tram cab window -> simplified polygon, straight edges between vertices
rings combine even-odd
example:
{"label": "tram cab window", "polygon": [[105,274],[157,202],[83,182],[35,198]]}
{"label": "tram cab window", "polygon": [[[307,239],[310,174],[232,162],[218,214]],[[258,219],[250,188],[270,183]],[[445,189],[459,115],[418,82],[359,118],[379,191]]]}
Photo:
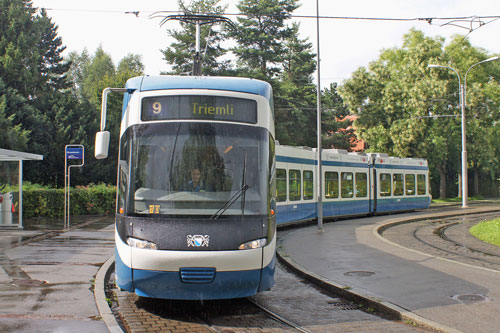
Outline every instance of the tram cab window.
{"label": "tram cab window", "polygon": [[356,188],[356,197],[367,197],[367,174],[365,173],[357,173],[355,174],[356,180],[355,184]]}
{"label": "tram cab window", "polygon": [[313,172],[311,171],[303,171],[303,185],[304,191],[303,198],[304,200],[308,200],[313,199],[313,187],[314,189],[313,180]]}
{"label": "tram cab window", "polygon": [[289,200],[292,201],[297,201],[301,199],[301,174],[300,170],[289,170]]}
{"label": "tram cab window", "polygon": [[404,193],[404,185],[403,174],[393,174],[393,190],[394,196],[402,196]]}
{"label": "tram cab window", "polygon": [[[120,185],[130,192],[125,198],[125,214],[150,216],[159,215],[171,216],[186,215],[212,216],[222,210],[224,216],[257,215],[266,214],[269,210],[269,206],[276,193],[274,176],[268,166],[273,167],[274,162],[269,160],[273,157],[269,142],[269,134],[267,130],[254,127],[249,129],[244,125],[217,123],[171,122],[173,123],[153,123],[134,125],[128,129],[130,149],[130,172],[119,177]],[[187,186],[190,182],[198,184],[198,179],[193,179],[193,172],[196,168],[199,173],[199,186]]]}
{"label": "tram cab window", "polygon": [[420,195],[424,195],[427,193],[426,184],[427,184],[426,180],[426,176],[422,174],[418,174],[420,175],[417,175],[417,194]]}
{"label": "tram cab window", "polygon": [[339,196],[339,181],[338,172],[326,172],[325,175],[325,198],[331,199],[340,197]]}
{"label": "tram cab window", "polygon": [[415,181],[415,175],[411,174],[406,174],[405,177],[405,192],[407,196],[414,195],[416,194],[415,187],[416,186]]}
{"label": "tram cab window", "polygon": [[391,174],[385,173],[381,173],[380,176],[380,196],[384,197],[385,196],[391,196],[392,193],[391,188]]}
{"label": "tram cab window", "polygon": [[125,211],[126,200],[128,193],[128,183],[129,163],[130,153],[128,137],[128,133],[127,132],[121,142],[119,164],[118,169],[118,178],[119,182],[118,182],[117,209],[117,213],[121,214]]}
{"label": "tram cab window", "polygon": [[276,201],[281,202],[286,201],[287,193],[287,185],[286,170],[284,169],[277,169],[276,174],[276,179],[277,197]]}
{"label": "tram cab window", "polygon": [[352,198],[354,193],[353,190],[354,190],[354,186],[353,173],[349,172],[342,172],[341,175],[341,197],[344,198]]}

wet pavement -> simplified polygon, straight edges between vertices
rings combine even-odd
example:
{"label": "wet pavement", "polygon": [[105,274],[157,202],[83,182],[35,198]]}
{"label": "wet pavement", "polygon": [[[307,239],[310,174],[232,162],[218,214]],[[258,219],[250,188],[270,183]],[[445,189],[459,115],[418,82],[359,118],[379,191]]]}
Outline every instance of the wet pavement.
{"label": "wet pavement", "polygon": [[[390,216],[382,216],[353,219],[324,224],[324,232],[319,232],[315,226],[281,232],[280,237],[279,251],[282,257],[297,269],[331,286],[335,290],[351,294],[382,305],[393,311],[402,314],[403,318],[440,331],[455,332],[496,332],[500,326],[500,318],[496,314],[500,313],[500,271],[465,264],[425,253],[425,250],[411,249],[386,240],[379,235],[378,230],[381,226],[404,221],[411,218],[434,218],[441,216],[496,210],[500,217],[500,204],[487,206],[476,206],[466,209],[456,207]],[[470,237],[467,232],[463,237]]]}
{"label": "wet pavement", "polygon": [[[403,320],[410,323],[414,321],[439,331],[494,332],[500,325],[500,318],[496,314],[500,313],[500,272],[461,264],[416,251],[383,239],[376,231],[382,225],[399,222],[416,217],[425,218],[500,209],[498,204],[464,209],[453,207],[398,215],[361,218],[325,223],[323,232],[318,232],[316,226],[280,231],[279,251],[282,257],[304,273],[317,278],[323,283],[337,287],[342,293],[349,293],[385,306],[391,310],[404,315]],[[114,255],[114,229],[112,217],[88,217],[79,222],[80,226],[68,232],[63,232],[43,224],[24,230],[0,230],[0,332],[107,332],[108,328],[101,317],[94,298],[94,280],[100,267]],[[105,289],[99,283],[95,290]]]}
{"label": "wet pavement", "polygon": [[60,232],[53,226],[42,228],[31,227],[27,230],[0,230],[0,331],[5,332],[107,332],[106,326],[101,319],[94,300],[94,278],[100,266],[113,254],[114,242],[114,234],[113,219],[109,217],[86,217],[84,223],[68,232]]}

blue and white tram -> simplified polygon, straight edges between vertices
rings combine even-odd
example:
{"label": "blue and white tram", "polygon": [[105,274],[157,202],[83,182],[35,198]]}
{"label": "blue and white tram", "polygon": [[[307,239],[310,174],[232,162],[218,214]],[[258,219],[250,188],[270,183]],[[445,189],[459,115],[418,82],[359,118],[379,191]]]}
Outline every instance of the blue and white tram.
{"label": "blue and white tram", "polygon": [[[325,149],[322,153],[322,173],[323,189],[322,194],[323,214],[325,218],[406,211],[429,207],[431,199],[428,184],[428,165],[426,160],[420,159],[390,157],[385,154],[375,154],[349,153],[343,150]],[[293,223],[317,218],[317,154],[315,150],[307,147],[293,147],[276,145],[277,221],[278,225]]]}
{"label": "blue and white tram", "polygon": [[[116,244],[115,261],[117,286],[140,296],[170,299],[199,300],[247,297],[271,288],[274,283],[276,237],[274,116],[271,85],[258,80],[238,78],[144,76],[130,79],[126,85],[124,99],[120,138],[116,224]],[[108,154],[106,144],[109,138],[101,123],[101,131],[96,138],[96,156],[103,157]]]}
{"label": "blue and white tram", "polygon": [[405,211],[424,208],[428,208],[431,200],[428,183],[428,165],[427,161],[423,159],[390,157],[386,154],[371,154],[371,162],[373,171],[374,187],[373,212],[378,213],[401,211]]}

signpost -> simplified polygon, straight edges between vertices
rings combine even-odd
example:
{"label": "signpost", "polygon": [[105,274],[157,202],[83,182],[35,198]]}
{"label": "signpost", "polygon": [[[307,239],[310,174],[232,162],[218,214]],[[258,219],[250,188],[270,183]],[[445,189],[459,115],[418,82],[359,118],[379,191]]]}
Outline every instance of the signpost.
{"label": "signpost", "polygon": [[[66,145],[65,148],[65,191],[64,214],[64,229],[69,231],[70,225],[70,172],[72,167],[83,167],[84,163],[84,145]],[[68,160],[72,160],[78,162],[75,164],[68,165]]]}

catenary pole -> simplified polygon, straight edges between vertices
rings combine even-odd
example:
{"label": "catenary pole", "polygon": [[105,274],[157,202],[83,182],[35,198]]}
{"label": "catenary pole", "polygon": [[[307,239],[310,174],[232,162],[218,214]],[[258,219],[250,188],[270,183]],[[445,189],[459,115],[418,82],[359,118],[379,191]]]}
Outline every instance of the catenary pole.
{"label": "catenary pole", "polygon": [[316,0],[317,10],[317,75],[317,148],[318,164],[317,181],[318,185],[317,202],[318,224],[318,230],[323,232],[323,215],[322,194],[323,190],[322,177],[322,157],[321,120],[321,87],[320,54],[320,31],[319,8],[319,0]]}

